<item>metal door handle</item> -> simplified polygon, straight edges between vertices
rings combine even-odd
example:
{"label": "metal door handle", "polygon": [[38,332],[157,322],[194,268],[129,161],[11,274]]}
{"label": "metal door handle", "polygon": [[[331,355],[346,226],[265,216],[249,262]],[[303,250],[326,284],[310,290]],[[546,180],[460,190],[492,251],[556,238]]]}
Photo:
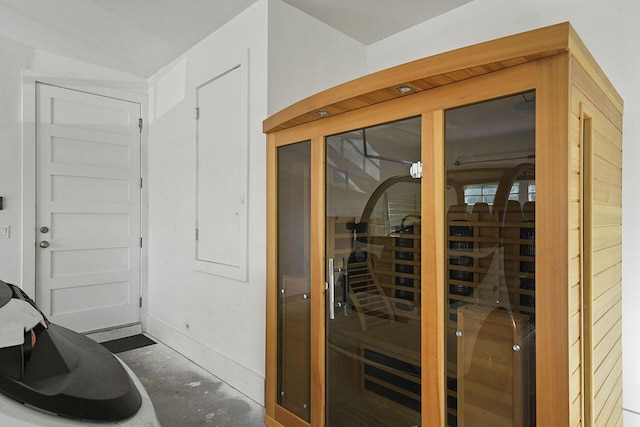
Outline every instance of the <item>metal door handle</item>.
{"label": "metal door handle", "polygon": [[329,293],[329,317],[331,320],[335,319],[335,310],[336,304],[340,308],[345,307],[346,311],[346,301],[335,303],[335,286],[336,278],[335,273],[340,273],[344,270],[339,267],[335,267],[335,259],[328,259],[329,267],[328,289]]}
{"label": "metal door handle", "polygon": [[329,265],[328,270],[329,268],[329,281],[328,285],[329,297],[329,317],[331,320],[335,319],[335,278],[334,263],[334,259],[329,259],[328,261]]}
{"label": "metal door handle", "polygon": [[344,314],[346,317],[347,313],[347,309],[349,281],[348,259],[347,257],[343,257],[343,302]]}
{"label": "metal door handle", "polygon": [[47,241],[41,241],[39,245],[42,248],[48,248],[49,246],[49,242]]}

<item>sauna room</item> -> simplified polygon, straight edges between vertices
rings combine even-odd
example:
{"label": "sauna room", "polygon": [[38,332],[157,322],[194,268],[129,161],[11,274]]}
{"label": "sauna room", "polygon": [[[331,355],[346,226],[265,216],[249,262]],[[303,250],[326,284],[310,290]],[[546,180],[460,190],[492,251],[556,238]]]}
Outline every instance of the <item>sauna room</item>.
{"label": "sauna room", "polygon": [[[264,122],[268,146],[268,234],[267,341],[267,422],[274,426],[328,425],[332,427],[377,426],[521,426],[552,425],[564,416],[587,421],[620,418],[612,400],[621,391],[607,379],[620,376],[614,362],[620,355],[619,330],[611,327],[619,308],[615,298],[599,297],[620,286],[614,277],[598,273],[620,269],[619,253],[607,249],[617,230],[607,224],[619,222],[619,188],[621,149],[608,141],[620,141],[621,103],[610,83],[593,71],[597,68],[568,23],[479,44],[383,70],[327,90],[287,107]],[[612,159],[607,167],[600,159]]]}

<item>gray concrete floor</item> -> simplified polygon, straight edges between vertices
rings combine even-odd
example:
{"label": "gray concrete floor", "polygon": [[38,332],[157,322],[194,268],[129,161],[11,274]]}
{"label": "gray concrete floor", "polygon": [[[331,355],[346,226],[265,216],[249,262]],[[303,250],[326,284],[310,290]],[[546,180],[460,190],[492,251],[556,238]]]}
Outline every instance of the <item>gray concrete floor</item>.
{"label": "gray concrete floor", "polygon": [[137,375],[147,391],[154,405],[157,416],[163,427],[202,426],[229,427],[264,427],[264,408],[238,391],[162,343],[118,353],[118,355]]}

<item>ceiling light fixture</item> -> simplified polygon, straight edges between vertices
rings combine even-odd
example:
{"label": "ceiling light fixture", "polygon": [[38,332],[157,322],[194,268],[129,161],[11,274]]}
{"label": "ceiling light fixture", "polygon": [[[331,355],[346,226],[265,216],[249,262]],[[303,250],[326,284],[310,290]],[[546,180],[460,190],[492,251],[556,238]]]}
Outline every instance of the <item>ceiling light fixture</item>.
{"label": "ceiling light fixture", "polygon": [[403,95],[411,93],[415,91],[415,88],[409,85],[404,85],[400,86],[395,89],[396,91],[397,92]]}

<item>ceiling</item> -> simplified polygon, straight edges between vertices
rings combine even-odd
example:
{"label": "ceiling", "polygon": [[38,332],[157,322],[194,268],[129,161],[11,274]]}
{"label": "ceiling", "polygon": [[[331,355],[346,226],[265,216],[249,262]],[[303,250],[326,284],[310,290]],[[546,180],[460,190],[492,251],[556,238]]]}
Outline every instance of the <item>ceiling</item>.
{"label": "ceiling", "polygon": [[312,0],[282,0],[287,3],[326,23],[353,38],[367,45],[374,43],[396,33],[442,14],[473,0]]}
{"label": "ceiling", "polygon": [[[0,36],[53,53],[127,72],[138,76],[149,77],[258,0],[0,0]],[[309,14],[361,42],[368,45],[469,2],[469,0],[283,0],[287,3]]]}

